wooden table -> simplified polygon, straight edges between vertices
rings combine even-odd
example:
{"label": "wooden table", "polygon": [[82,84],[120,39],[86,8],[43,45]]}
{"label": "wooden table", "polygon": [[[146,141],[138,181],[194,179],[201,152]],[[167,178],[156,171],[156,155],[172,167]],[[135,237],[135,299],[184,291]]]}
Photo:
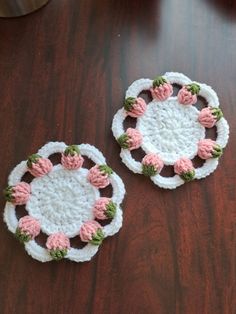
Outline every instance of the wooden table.
{"label": "wooden table", "polygon": [[[236,181],[235,177],[236,161],[236,87],[236,1],[216,0],[115,1],[107,0],[52,0],[45,8],[31,15],[18,19],[0,19],[0,88],[1,110],[0,120],[1,166],[1,188],[5,188],[8,174],[15,165],[48,141],[64,141],[68,143],[90,143],[99,148],[107,158],[108,162],[123,179],[128,190],[124,204],[124,224],[119,234],[105,240],[101,249],[91,262],[79,264],[67,261],[44,263],[39,263],[27,255],[22,247],[7,230],[5,224],[1,221],[0,298],[1,314],[20,313],[35,314],[39,313],[154,314],[174,313],[199,314],[236,314]],[[167,71],[178,71],[184,73],[194,80],[208,83],[217,91],[225,115],[231,127],[231,138],[216,172],[204,180],[192,182],[172,191],[160,189],[145,178],[132,173],[120,162],[118,145],[114,140],[110,129],[113,115],[121,107],[126,89],[133,80],[143,77],[152,78]],[[5,206],[2,198],[1,207]]]}

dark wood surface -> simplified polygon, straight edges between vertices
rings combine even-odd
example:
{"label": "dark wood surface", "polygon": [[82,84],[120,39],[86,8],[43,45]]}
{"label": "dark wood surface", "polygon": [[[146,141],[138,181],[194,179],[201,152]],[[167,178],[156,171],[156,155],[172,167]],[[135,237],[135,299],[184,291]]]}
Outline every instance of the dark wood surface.
{"label": "dark wood surface", "polygon": [[[113,1],[109,0],[51,0],[47,6],[34,14],[21,18],[0,20],[0,98],[1,188],[5,188],[8,174],[14,166],[45,143],[54,140],[70,143],[91,143],[98,147],[105,155],[109,164],[124,180],[128,192],[124,204],[124,224],[119,234],[105,240],[100,252],[88,263],[79,264],[67,261],[42,264],[30,258],[1,221],[0,232],[1,245],[0,256],[0,312],[5,314],[18,313],[35,314],[39,313],[164,314],[182,313],[189,314],[236,314],[236,308],[236,157],[236,1],[214,0]],[[173,191],[162,190],[152,184],[149,180],[128,171],[119,159],[119,148],[113,138],[110,128],[113,115],[122,104],[126,88],[134,80],[143,77],[154,77],[167,71],[183,72],[194,80],[208,83],[217,91],[225,116],[228,120],[231,128],[230,140],[216,172],[208,178],[185,185]],[[1,197],[1,208],[5,206]]]}

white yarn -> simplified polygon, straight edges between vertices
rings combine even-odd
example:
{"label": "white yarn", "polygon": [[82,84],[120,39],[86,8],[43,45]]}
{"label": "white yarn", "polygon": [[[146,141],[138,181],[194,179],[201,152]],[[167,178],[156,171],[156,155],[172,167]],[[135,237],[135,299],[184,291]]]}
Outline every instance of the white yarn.
{"label": "white yarn", "polygon": [[145,152],[150,153],[157,153],[167,165],[173,165],[177,160],[183,156],[187,157],[191,159],[197,154],[198,147],[197,142],[205,137],[205,128],[197,122],[198,114],[198,110],[192,106],[184,106],[179,104],[174,97],[173,97],[163,102],[154,101],[150,102],[144,115],[137,119],[137,124],[136,128],[140,131],[143,137],[143,142],[142,147]]}
{"label": "white yarn", "polygon": [[31,183],[32,192],[29,200],[26,205],[26,209],[30,215],[40,221],[42,231],[48,235],[59,232],[62,232],[69,237],[75,237],[80,229],[83,223],[93,219],[92,209],[95,202],[99,197],[99,191],[88,182],[87,179],[88,170],[82,168],[78,170],[65,170],[62,165],[56,165],[49,174],[40,178],[35,178]]}
{"label": "white yarn", "polygon": [[[176,96],[163,101],[152,100],[148,105],[145,113],[137,119],[136,129],[140,131],[143,137],[143,141],[141,147],[146,154],[151,153],[157,153],[161,158],[165,165],[172,165],[181,157],[194,158],[197,154],[198,149],[197,145],[200,140],[205,138],[205,129],[197,120],[199,111],[195,106],[180,105]],[[208,85],[192,81],[182,73],[168,72],[163,76],[172,84],[184,85],[192,83],[197,83],[200,87],[200,91],[199,95],[205,98],[209,106],[215,107],[219,107],[219,102],[218,97],[214,90]],[[172,177],[163,177],[159,174],[149,178],[160,187],[169,189],[173,189],[185,183],[178,174]],[[126,98],[131,97],[137,98],[142,91],[149,90],[152,86],[153,81],[149,79],[139,79],[131,84],[126,93]],[[117,111],[114,117],[112,125],[112,133],[117,140],[125,131],[123,123],[127,116],[126,111],[122,108]],[[224,149],[228,141],[229,133],[229,127],[225,118],[221,118],[216,124],[217,134],[216,142]],[[123,162],[129,169],[135,173],[142,174],[142,164],[134,159],[128,149],[121,149],[120,155]],[[205,177],[213,172],[217,167],[218,163],[218,159],[209,159],[204,163],[202,167],[196,169],[195,179],[200,179]]]}
{"label": "white yarn", "polygon": [[[30,215],[40,221],[42,231],[48,235],[58,232],[64,232],[69,238],[78,235],[81,225],[85,222],[94,218],[92,211],[93,204],[100,196],[99,190],[92,186],[87,180],[87,176],[88,170],[84,168],[77,170],[65,170],[61,164],[54,166],[51,172],[42,177],[34,178],[31,183],[31,195],[29,200],[26,205],[26,209]],[[110,236],[118,232],[122,225],[122,210],[120,205],[123,200],[125,192],[124,184],[119,176],[114,171],[110,178],[113,189],[112,201],[117,204],[117,210],[115,216],[110,223],[103,228],[105,237]],[[81,249],[70,248],[65,258],[78,262],[87,261],[91,259],[98,250],[98,246],[88,244]],[[44,262],[52,260],[48,250],[40,246],[34,239],[24,244],[25,248],[31,256],[39,261]],[[99,165],[106,164],[106,160],[100,151],[88,144],[79,145],[81,155],[87,156],[95,163]],[[18,225],[18,220],[16,216],[16,207],[7,201],[4,211],[4,219],[10,231],[14,234]],[[50,142],[42,147],[37,153],[46,158],[55,153],[63,153],[66,147],[66,143],[58,142]],[[9,176],[9,185],[15,185],[21,182],[22,177],[27,171],[26,161],[23,161],[15,167]]]}

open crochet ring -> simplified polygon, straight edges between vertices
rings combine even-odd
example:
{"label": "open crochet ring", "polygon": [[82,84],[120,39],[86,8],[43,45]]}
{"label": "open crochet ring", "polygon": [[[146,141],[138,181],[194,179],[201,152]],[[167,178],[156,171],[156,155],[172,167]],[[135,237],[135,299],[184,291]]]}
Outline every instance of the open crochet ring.
{"label": "open crochet ring", "polygon": [[[4,219],[10,231],[23,243],[28,254],[37,260],[43,262],[65,258],[78,262],[88,261],[95,255],[103,239],[118,232],[122,225],[122,210],[120,206],[125,194],[124,184],[120,178],[111,168],[106,165],[106,161],[102,153],[93,146],[85,144],[67,146],[64,142],[50,142],[41,148],[38,153],[30,156],[27,161],[23,161],[14,168],[9,177],[8,186],[5,190],[6,204],[4,212]],[[71,247],[69,238],[78,237],[87,244],[80,249]],[[99,189],[106,188],[110,183],[113,189],[112,198],[101,197]],[[48,157],[56,153],[61,153],[61,163],[54,166]],[[92,160],[96,165],[88,170],[82,167],[84,162],[83,155]],[[17,205],[24,205],[28,214],[17,219]],[[47,235],[45,247],[41,246],[36,240],[41,231]],[[30,172],[34,177],[30,183],[21,181],[26,172]]]}
{"label": "open crochet ring", "polygon": [[[158,77],[154,80],[146,79],[140,79],[133,82],[127,91],[124,106],[115,114],[112,125],[113,134],[117,141],[121,147],[121,151],[120,155],[123,162],[132,172],[147,175],[155,184],[162,188],[173,189],[191,180],[205,177],[214,171],[218,165],[219,158],[222,154],[223,150],[227,143],[229,134],[229,127],[219,106],[219,101],[217,95],[213,89],[208,85],[192,81],[187,77],[180,73],[169,72],[164,75]],[[172,177],[165,177],[160,174],[165,164],[174,166],[175,175]],[[141,162],[135,160],[131,155],[131,151],[141,147],[146,154]],[[123,123],[127,116],[137,119],[136,127],[124,130]],[[198,96],[202,96],[207,101],[207,106],[200,111],[194,106],[198,100]],[[217,131],[217,136],[215,140],[206,138],[206,128],[211,128],[215,126]],[[153,99],[148,103],[138,95],[144,91],[150,91]],[[195,168],[192,160],[196,155],[205,161],[202,167]],[[181,86],[177,96],[172,96],[173,92],[173,83]]]}

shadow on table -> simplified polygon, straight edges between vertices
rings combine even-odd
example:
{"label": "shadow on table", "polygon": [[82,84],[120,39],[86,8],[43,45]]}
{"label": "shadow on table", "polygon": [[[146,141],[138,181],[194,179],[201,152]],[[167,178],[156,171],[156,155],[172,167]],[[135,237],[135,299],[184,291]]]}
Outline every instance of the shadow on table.
{"label": "shadow on table", "polygon": [[236,1],[228,0],[202,0],[205,2],[210,6],[217,10],[224,18],[229,19],[229,18],[236,19]]}

